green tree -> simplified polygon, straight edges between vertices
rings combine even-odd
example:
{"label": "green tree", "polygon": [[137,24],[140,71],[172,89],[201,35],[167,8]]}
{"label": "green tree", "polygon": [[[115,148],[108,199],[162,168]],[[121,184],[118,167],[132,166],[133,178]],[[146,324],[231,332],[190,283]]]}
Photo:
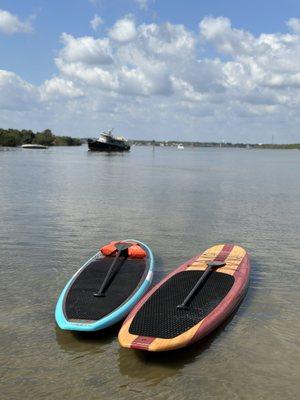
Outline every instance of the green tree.
{"label": "green tree", "polygon": [[49,146],[53,145],[55,140],[55,136],[52,133],[50,129],[47,129],[41,132],[37,132],[33,141],[33,143]]}

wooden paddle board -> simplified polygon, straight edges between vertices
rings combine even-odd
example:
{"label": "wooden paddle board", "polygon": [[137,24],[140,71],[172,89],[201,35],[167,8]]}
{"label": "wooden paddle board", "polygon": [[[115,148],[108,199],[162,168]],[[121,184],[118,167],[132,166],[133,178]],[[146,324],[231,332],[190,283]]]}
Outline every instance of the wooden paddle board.
{"label": "wooden paddle board", "polygon": [[[232,244],[220,244],[212,247],[188,261],[167,276],[143,297],[134,308],[125,321],[119,333],[119,341],[122,347],[151,351],[166,351],[181,348],[196,342],[211,332],[225,320],[234,310],[244,297],[248,286],[250,271],[249,256],[243,248]],[[188,307],[184,309],[178,307],[186,298],[203,275],[211,262],[218,264],[224,263],[222,267],[213,269],[192,298]]]}

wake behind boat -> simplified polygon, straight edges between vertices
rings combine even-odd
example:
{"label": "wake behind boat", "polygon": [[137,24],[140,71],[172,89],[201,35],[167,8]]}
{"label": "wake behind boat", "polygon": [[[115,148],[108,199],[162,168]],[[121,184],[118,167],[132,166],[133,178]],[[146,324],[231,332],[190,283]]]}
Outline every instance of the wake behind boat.
{"label": "wake behind boat", "polygon": [[114,136],[112,133],[113,129],[111,129],[107,131],[103,131],[100,135],[99,139],[95,140],[91,139],[88,139],[88,146],[90,151],[126,151],[130,150],[130,146],[127,140],[127,139],[122,136]]}

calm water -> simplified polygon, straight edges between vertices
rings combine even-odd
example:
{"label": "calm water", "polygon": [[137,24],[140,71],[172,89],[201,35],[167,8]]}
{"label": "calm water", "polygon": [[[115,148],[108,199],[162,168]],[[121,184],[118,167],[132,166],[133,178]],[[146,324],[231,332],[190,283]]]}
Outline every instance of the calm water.
{"label": "calm water", "polygon": [[[205,149],[179,151],[168,148],[133,148],[129,154],[119,155],[91,154],[82,148],[54,148],[43,151],[22,150],[0,151],[0,206],[1,318],[1,399],[8,399],[153,399],[299,399],[299,278],[300,256],[300,151]],[[120,348],[117,339],[118,327],[93,335],[80,335],[59,330],[54,323],[54,309],[58,295],[68,279],[84,261],[96,251],[99,245],[118,238],[137,238],[151,245],[156,258],[156,281],[187,259],[210,246],[222,242],[233,242],[243,246],[250,252],[252,269],[250,287],[246,298],[234,316],[203,343],[169,354],[146,354]]]}

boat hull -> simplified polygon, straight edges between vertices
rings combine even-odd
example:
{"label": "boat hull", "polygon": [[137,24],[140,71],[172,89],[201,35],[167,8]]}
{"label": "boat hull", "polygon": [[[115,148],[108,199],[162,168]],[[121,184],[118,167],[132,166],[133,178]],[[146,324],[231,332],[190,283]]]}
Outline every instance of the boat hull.
{"label": "boat hull", "polygon": [[130,149],[130,145],[126,144],[117,144],[107,143],[89,139],[88,142],[88,146],[90,151],[105,152],[118,152],[129,151]]}
{"label": "boat hull", "polygon": [[21,146],[24,149],[47,149],[48,147],[44,145],[34,144],[25,144]]}

